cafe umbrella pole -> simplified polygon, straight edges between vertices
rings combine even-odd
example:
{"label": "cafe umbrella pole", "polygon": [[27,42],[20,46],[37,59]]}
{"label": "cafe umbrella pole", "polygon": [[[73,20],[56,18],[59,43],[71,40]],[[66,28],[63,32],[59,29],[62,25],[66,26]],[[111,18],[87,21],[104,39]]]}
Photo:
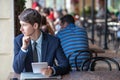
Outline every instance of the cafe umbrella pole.
{"label": "cafe umbrella pole", "polygon": [[82,0],[82,11],[83,21],[82,24],[84,28],[85,26],[85,0]]}
{"label": "cafe umbrella pole", "polygon": [[108,30],[107,19],[108,15],[107,17],[107,0],[105,0],[105,25],[104,38],[104,49],[108,49],[107,41],[108,35]]}
{"label": "cafe umbrella pole", "polygon": [[92,0],[92,4],[91,13],[92,25],[92,31],[91,35],[92,39],[92,44],[94,44],[94,0]]}

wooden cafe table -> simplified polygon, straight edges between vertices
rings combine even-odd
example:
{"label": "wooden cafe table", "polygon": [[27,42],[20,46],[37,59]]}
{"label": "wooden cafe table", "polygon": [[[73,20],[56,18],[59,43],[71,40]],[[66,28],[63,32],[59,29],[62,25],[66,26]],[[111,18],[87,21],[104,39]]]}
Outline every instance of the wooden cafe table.
{"label": "wooden cafe table", "polygon": [[[70,72],[70,73],[63,76],[62,75],[62,79],[59,80],[120,80],[120,71],[85,71],[81,72],[74,71]],[[21,75],[16,74],[12,72],[11,72],[7,80],[10,80],[10,78],[18,78],[18,80],[19,80],[20,76]]]}
{"label": "wooden cafe table", "polygon": [[97,54],[94,55],[98,56],[96,55],[101,54],[105,53],[105,50],[101,48],[95,44],[89,44],[89,50]]}
{"label": "wooden cafe table", "polygon": [[66,75],[64,75],[62,80],[120,80],[120,72],[118,71],[89,71],[87,72],[71,72],[70,74]]}

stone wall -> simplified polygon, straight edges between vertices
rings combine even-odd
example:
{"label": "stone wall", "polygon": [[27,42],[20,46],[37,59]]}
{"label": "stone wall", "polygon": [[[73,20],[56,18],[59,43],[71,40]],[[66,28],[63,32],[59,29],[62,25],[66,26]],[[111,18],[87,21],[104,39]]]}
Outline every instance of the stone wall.
{"label": "stone wall", "polygon": [[1,37],[0,42],[0,64],[1,62],[0,67],[1,76],[0,74],[0,80],[6,80],[10,72],[12,72],[12,68],[13,52],[13,47],[14,31],[14,22],[13,17],[14,19],[13,15],[13,11],[14,13],[13,8],[13,0],[0,0],[0,6],[1,4],[0,11],[0,39]]}

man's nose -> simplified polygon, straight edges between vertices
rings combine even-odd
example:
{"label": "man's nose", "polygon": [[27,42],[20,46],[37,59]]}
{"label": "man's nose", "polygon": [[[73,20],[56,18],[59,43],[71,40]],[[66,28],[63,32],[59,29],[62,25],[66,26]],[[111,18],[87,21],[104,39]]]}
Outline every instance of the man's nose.
{"label": "man's nose", "polygon": [[21,32],[23,29],[21,25],[20,30]]}

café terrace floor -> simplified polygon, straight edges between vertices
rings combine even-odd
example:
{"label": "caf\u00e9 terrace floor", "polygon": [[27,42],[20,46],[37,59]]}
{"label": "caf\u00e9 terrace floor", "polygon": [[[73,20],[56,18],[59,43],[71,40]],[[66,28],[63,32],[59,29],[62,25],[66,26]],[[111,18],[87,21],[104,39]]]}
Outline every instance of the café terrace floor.
{"label": "caf\u00e9 terrace floor", "polygon": [[[120,46],[117,53],[116,54],[116,49],[115,51],[114,46],[112,42],[108,43],[108,49],[104,49],[104,36],[102,36],[101,45],[99,45],[99,38],[100,37],[96,36],[96,32],[95,34],[95,41],[94,45],[90,42],[92,41],[89,41],[89,47],[93,47],[95,45],[96,46],[99,48],[102,48],[100,49],[105,50],[105,53],[98,53],[97,55],[101,57],[101,56],[105,57],[109,57],[115,59],[120,65]],[[97,65],[97,67],[96,71],[97,69],[100,70],[106,70],[107,69],[108,71],[108,66],[105,62],[101,61],[98,61],[96,67]],[[114,69],[116,69],[115,65],[112,63],[113,70]],[[91,36],[89,32],[88,35],[89,39]]]}
{"label": "caf\u00e9 terrace floor", "polygon": [[[101,56],[105,57],[109,57],[115,59],[119,64],[120,66],[120,53],[116,54],[114,51],[110,50],[106,50],[105,53],[98,53],[98,56],[102,57]],[[102,71],[106,70],[109,71],[108,65],[104,62],[102,61],[97,61],[95,69],[95,71]],[[111,63],[112,65],[112,69],[115,70],[117,69],[115,64]]]}

